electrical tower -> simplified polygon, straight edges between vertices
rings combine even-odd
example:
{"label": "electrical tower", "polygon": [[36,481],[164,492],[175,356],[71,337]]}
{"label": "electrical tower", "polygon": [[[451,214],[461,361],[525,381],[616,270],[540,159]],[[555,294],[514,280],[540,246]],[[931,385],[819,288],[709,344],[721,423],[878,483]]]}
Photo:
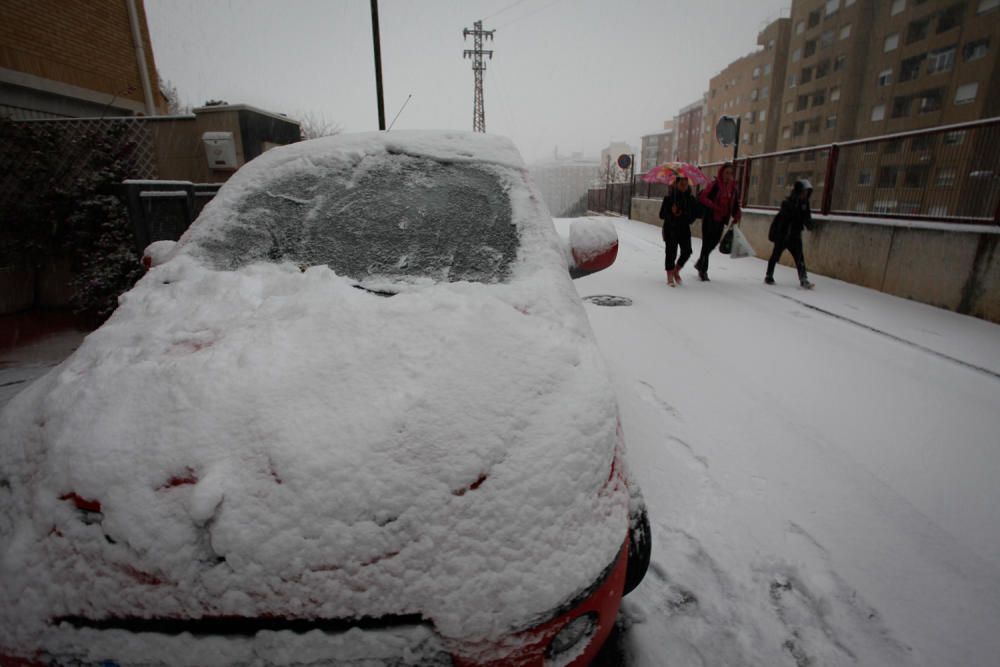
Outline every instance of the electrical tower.
{"label": "electrical tower", "polygon": [[472,59],[472,68],[474,72],[474,101],[473,128],[474,132],[485,132],[485,116],[483,92],[483,73],[486,68],[483,59],[484,54],[492,60],[493,50],[483,50],[483,38],[493,39],[494,30],[482,30],[482,20],[474,22],[474,29],[463,28],[463,38],[467,39],[471,34],[474,39],[474,48],[464,50],[463,57]]}

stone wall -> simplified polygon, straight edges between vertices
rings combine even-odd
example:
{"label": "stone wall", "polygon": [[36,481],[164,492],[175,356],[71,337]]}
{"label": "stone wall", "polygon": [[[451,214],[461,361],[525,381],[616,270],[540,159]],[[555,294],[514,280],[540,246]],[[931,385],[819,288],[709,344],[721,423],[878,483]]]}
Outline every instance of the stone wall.
{"label": "stone wall", "polygon": [[[815,229],[804,234],[804,252],[810,273],[828,276],[891,294],[1000,323],[1000,227],[975,225],[957,225],[898,220],[884,220],[814,215]],[[766,235],[775,212],[747,209],[741,227],[760,258],[766,259],[773,248]],[[657,226],[661,224],[658,215],[660,200],[637,198],[633,200],[633,218]],[[781,263],[792,266],[791,257],[785,252]],[[692,229],[694,235],[700,237],[700,223],[695,223]]]}

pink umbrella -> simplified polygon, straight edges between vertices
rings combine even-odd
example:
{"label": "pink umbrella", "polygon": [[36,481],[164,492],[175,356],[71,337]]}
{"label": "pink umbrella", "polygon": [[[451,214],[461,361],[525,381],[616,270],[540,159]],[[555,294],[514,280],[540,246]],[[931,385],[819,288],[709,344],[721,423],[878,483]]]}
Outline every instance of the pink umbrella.
{"label": "pink umbrella", "polygon": [[674,180],[679,176],[687,178],[692,185],[699,186],[705,185],[711,181],[702,171],[693,165],[683,162],[669,162],[655,167],[647,172],[643,177],[644,181],[650,183],[660,183],[673,184]]}

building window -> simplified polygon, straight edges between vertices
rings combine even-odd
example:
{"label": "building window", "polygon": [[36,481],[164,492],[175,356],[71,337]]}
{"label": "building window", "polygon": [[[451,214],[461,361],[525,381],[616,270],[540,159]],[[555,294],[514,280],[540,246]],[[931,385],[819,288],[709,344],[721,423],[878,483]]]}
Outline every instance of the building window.
{"label": "building window", "polygon": [[776,184],[781,187],[784,183],[784,175],[778,175],[776,178]]}
{"label": "building window", "polygon": [[791,137],[791,128],[787,126],[782,129],[782,137],[787,139]]}
{"label": "building window", "polygon": [[847,24],[841,28],[839,35],[839,39],[843,40],[850,37],[852,28],[851,24]]}
{"label": "building window", "polygon": [[957,3],[950,6],[941,12],[938,19],[937,32],[939,34],[954,28],[960,25],[965,8],[965,3]]}
{"label": "building window", "polygon": [[808,130],[810,134],[814,134],[819,132],[820,126],[820,120],[819,116],[809,120],[808,123]]}
{"label": "building window", "polygon": [[840,6],[840,0],[827,0],[825,7],[825,12],[826,16],[831,16],[837,12]]}
{"label": "building window", "polygon": [[877,187],[882,188],[895,188],[899,169],[894,166],[884,166],[879,169]]}
{"label": "building window", "polygon": [[766,121],[767,113],[766,115],[766,110],[760,110],[758,114],[758,119],[761,123],[762,122]]}
{"label": "building window", "polygon": [[769,95],[769,86],[766,85],[762,87],[760,97],[763,101],[764,100],[768,99]]}
{"label": "building window", "polygon": [[749,111],[744,113],[744,121],[749,122],[747,123],[752,123],[754,118],[755,117],[753,111]]}
{"label": "building window", "polygon": [[808,108],[809,95],[799,95],[797,100],[796,111],[802,111]]}
{"label": "building window", "polygon": [[774,41],[773,39],[768,41],[767,45],[767,49],[769,50],[773,50],[775,46],[775,39]]}
{"label": "building window", "polygon": [[751,101],[757,101],[759,97],[759,93],[758,89],[754,88],[751,92],[750,97]]}
{"label": "building window", "polygon": [[819,44],[820,48],[828,48],[833,45],[834,39],[834,30],[829,30],[822,33],[819,40]]}
{"label": "building window", "polygon": [[927,184],[930,167],[926,165],[907,166],[904,172],[903,183],[903,187],[912,188],[924,188]]}
{"label": "building window", "polygon": [[885,112],[886,108],[884,104],[880,104],[873,107],[871,113],[871,121],[879,121],[883,120],[885,116]]}
{"label": "building window", "polygon": [[829,74],[830,66],[830,60],[825,60],[816,65],[816,78],[819,79],[824,77]]}
{"label": "building window", "polygon": [[792,62],[798,62],[801,58],[801,49],[795,49],[792,54]]}
{"label": "building window", "polygon": [[807,58],[814,54],[816,50],[816,40],[810,40],[805,43],[803,57]]}
{"label": "building window", "polygon": [[760,77],[761,73],[761,69],[759,66],[754,68],[752,71],[752,79],[757,79]]}
{"label": "building window", "polygon": [[900,139],[894,139],[885,142],[884,145],[885,146],[884,151],[887,154],[896,154],[900,152],[904,142]]}
{"label": "building window", "polygon": [[811,67],[807,68],[803,68],[800,75],[800,83],[805,84],[812,80],[813,71]]}
{"label": "building window", "polygon": [[960,85],[955,93],[954,103],[958,105],[970,103],[974,101],[976,97],[978,89],[978,83],[976,82]]}
{"label": "building window", "polygon": [[846,55],[840,55],[835,58],[834,64],[834,68],[833,66],[834,71],[839,71],[843,69],[846,65],[846,61],[847,57]]}
{"label": "building window", "polygon": [[823,105],[825,102],[825,91],[820,91],[813,94],[812,105],[813,107]]}
{"label": "building window", "polygon": [[795,110],[795,102],[792,101],[788,101],[785,106],[785,113],[789,114],[794,112]]}
{"label": "building window", "polygon": [[869,170],[861,170],[858,175],[858,186],[870,186],[872,182],[872,172]]}
{"label": "building window", "polygon": [[836,128],[837,122],[837,115],[834,114],[827,117],[826,122],[826,129],[832,129]]}
{"label": "building window", "polygon": [[928,74],[950,71],[953,67],[955,58],[956,46],[953,45],[948,47],[929,52],[928,55],[928,63],[927,70]]}
{"label": "building window", "polygon": [[963,48],[963,57],[965,61],[972,61],[984,57],[989,53],[989,37],[972,42],[967,43]]}
{"label": "building window", "polygon": [[821,18],[821,12],[819,9],[809,13],[808,20],[808,27],[812,28],[816,26],[820,23]]}
{"label": "building window", "polygon": [[900,67],[899,81],[903,82],[918,78],[923,60],[927,57],[925,53],[920,55],[903,60]]}
{"label": "building window", "polygon": [[929,216],[944,217],[948,216],[948,207],[944,205],[937,205],[929,208],[928,213]]}
{"label": "building window", "polygon": [[911,44],[927,37],[929,33],[930,22],[932,17],[927,17],[922,19],[913,21],[908,25],[906,40],[906,44]]}
{"label": "building window", "polygon": [[957,173],[956,169],[948,167],[949,168],[938,168],[935,180],[935,186],[940,187],[949,187],[955,184]]}
{"label": "building window", "polygon": [[805,131],[805,121],[796,121],[793,125],[793,135],[796,137],[802,136]]}
{"label": "building window", "polygon": [[766,63],[764,67],[764,74],[765,76],[769,76],[771,74],[772,70],[772,66],[770,63]]}
{"label": "building window", "polygon": [[840,97],[840,91],[839,87],[834,87],[830,89],[829,98],[831,102],[839,101]]}
{"label": "building window", "polygon": [[905,8],[906,0],[893,0],[891,7],[891,16],[895,16],[902,12]]}
{"label": "building window", "polygon": [[902,118],[909,115],[909,110],[911,99],[907,96],[903,96],[894,98],[892,106],[891,118]]}
{"label": "building window", "polygon": [[[872,211],[875,213],[880,213],[884,214],[893,213],[896,209],[899,203],[895,200],[879,200],[874,202]],[[894,186],[885,186],[889,188]],[[883,187],[880,184],[879,187]]]}
{"label": "building window", "polygon": [[803,33],[805,29],[805,23],[804,21],[800,21],[796,24],[795,29],[795,34],[798,35]]}
{"label": "building window", "polygon": [[977,14],[983,14],[987,12],[992,11],[1000,7],[1000,0],[980,0],[977,9]]}
{"label": "building window", "polygon": [[898,47],[899,43],[899,33],[893,33],[885,38],[883,46],[883,52],[890,52],[894,50]]}
{"label": "building window", "polygon": [[891,68],[880,71],[878,78],[878,86],[882,87],[890,85],[892,82],[892,78],[893,70]]}

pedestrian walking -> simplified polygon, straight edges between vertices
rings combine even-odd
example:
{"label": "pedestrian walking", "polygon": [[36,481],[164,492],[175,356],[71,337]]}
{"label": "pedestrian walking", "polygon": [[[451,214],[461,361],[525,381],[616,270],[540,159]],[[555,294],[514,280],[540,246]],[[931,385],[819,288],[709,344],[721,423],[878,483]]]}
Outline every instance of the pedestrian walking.
{"label": "pedestrian walking", "polygon": [[[689,182],[686,177],[678,175],[674,180],[669,192],[662,202],[659,217],[663,221],[662,234],[665,246],[665,268],[668,286],[680,286],[682,282],[680,271],[692,254],[691,233],[690,227],[697,216],[699,205],[691,191]],[[681,252],[678,258],[678,248]]]}
{"label": "pedestrian walking", "polygon": [[728,223],[732,220],[734,224],[739,224],[742,214],[740,203],[740,192],[735,180],[735,169],[732,163],[727,162],[718,169],[717,176],[702,192],[699,198],[704,210],[702,226],[702,245],[699,258],[695,265],[701,281],[708,281],[709,256],[718,244]]}
{"label": "pedestrian walking", "polygon": [[772,286],[775,282],[773,276],[775,267],[785,249],[791,253],[797,269],[801,287],[805,289],[811,289],[815,286],[808,279],[804,258],[802,240],[802,231],[813,227],[809,200],[814,188],[808,179],[800,179],[794,183],[792,191],[782,204],[769,229],[769,240],[775,244],[768,263],[765,283]]}

